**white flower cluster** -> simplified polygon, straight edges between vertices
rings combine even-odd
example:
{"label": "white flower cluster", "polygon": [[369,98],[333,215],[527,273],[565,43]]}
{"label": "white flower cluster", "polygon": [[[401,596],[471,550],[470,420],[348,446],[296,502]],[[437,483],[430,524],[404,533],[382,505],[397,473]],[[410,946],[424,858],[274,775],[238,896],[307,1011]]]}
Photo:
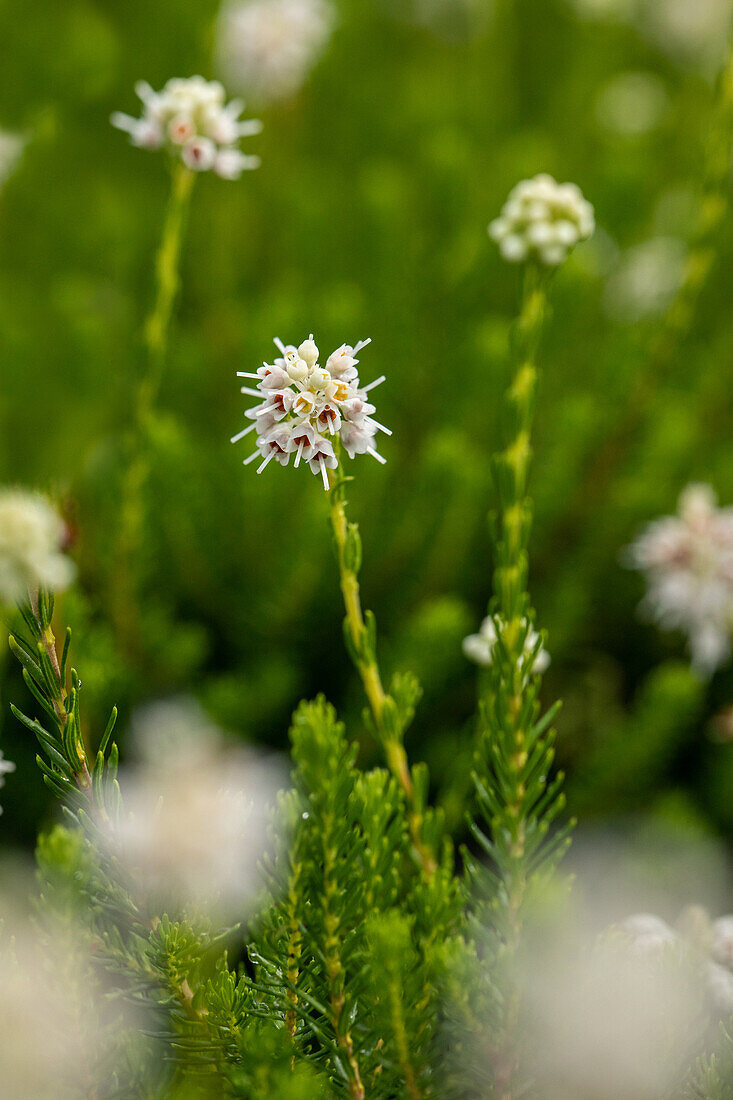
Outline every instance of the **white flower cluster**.
{"label": "white flower cluster", "polygon": [[261,132],[261,123],[256,120],[238,120],[244,104],[236,100],[225,104],[225,91],[221,83],[194,76],[187,79],[170,79],[161,92],[156,92],[145,82],[138,82],[135,89],[143,105],[143,117],[137,118],[116,111],[111,117],[112,124],[130,135],[132,145],[147,149],[165,148],[180,159],[188,168],[198,172],[211,170],[224,179],[238,179],[242,171],[259,167],[259,158],[243,154],[237,146],[239,139]]}
{"label": "white flower cluster", "polygon": [[230,87],[263,103],[283,99],[296,93],[303,84],[329,41],[335,22],[335,10],[330,0],[236,0],[223,8],[219,20],[217,54],[220,71]]}
{"label": "white flower cluster", "polygon": [[[15,764],[5,759],[1,750],[0,751],[0,788],[4,787],[5,775],[15,771]],[[0,807],[0,815],[2,812],[2,807]]]}
{"label": "white flower cluster", "polygon": [[329,488],[328,469],[335,469],[339,463],[333,442],[338,441],[352,459],[356,454],[368,453],[381,462],[386,460],[375,450],[375,437],[378,429],[390,435],[390,431],[371,417],[375,409],[366,395],[384,380],[384,375],[365,386],[360,384],[356,356],[370,341],[361,341],[354,346],[344,344],[329,356],[323,368],[319,364],[319,350],[311,336],[297,347],[285,345],[276,338],[275,343],[281,354],[272,364],[265,363],[256,373],[238,372],[238,376],[257,380],[257,388],[242,387],[241,393],[262,399],[259,404],[244,414],[255,422],[231,438],[234,443],[252,431],[257,431],[257,450],[243,461],[246,465],[261,456],[260,473],[274,457],[283,466],[288,465],[291,454],[295,455],[294,467],[304,459],[316,475],[321,474],[325,489]]}
{"label": "white flower cluster", "polygon": [[595,227],[593,208],[576,185],[571,183],[558,184],[550,175],[541,174],[531,179],[522,181],[513,188],[499,216],[489,225],[489,235],[498,243],[503,259],[513,263],[523,262],[531,257],[550,267],[562,264],[573,247],[593,234]]}
{"label": "white flower cluster", "polygon": [[716,495],[709,485],[691,484],[680,495],[677,516],[664,517],[651,523],[625,552],[624,563],[645,573],[648,591],[641,606],[643,611],[663,628],[681,630],[687,634],[694,667],[703,675],[710,675],[730,657],[733,625],[733,508],[718,508]]}
{"label": "white flower cluster", "polygon": [[277,762],[246,748],[230,744],[194,701],[183,699],[153,705],[135,720],[134,733],[143,760],[124,774],[125,815],[109,832],[110,848],[152,906],[172,907],[176,912],[191,907],[227,919],[240,917],[263,884],[258,865],[269,845],[268,835],[277,793],[286,780]]}
{"label": "white flower cluster", "polygon": [[733,916],[725,916],[711,922],[703,910],[695,905],[681,915],[679,932],[654,914],[646,913],[635,914],[621,923],[620,928],[629,938],[632,949],[639,956],[653,958],[674,952],[681,956],[687,955],[692,948],[696,962],[701,968],[701,975],[712,1008],[725,1017],[733,1013]]}
{"label": "white flower cluster", "polygon": [[[482,667],[490,667],[493,662],[494,651],[497,641],[497,634],[495,620],[491,615],[483,620],[478,633],[467,636],[463,642],[463,652],[467,658]],[[542,674],[550,664],[550,656],[544,648],[540,647],[532,666],[532,674]],[[536,649],[539,638],[539,634],[531,628],[527,631],[524,647],[524,662],[528,661]],[[527,625],[524,620],[523,629]]]}
{"label": "white flower cluster", "polygon": [[63,552],[66,530],[64,522],[47,500],[40,496],[18,490],[7,490],[0,493],[0,603],[10,604],[24,598],[29,588],[44,587],[57,592],[67,588],[75,576],[75,566]]}

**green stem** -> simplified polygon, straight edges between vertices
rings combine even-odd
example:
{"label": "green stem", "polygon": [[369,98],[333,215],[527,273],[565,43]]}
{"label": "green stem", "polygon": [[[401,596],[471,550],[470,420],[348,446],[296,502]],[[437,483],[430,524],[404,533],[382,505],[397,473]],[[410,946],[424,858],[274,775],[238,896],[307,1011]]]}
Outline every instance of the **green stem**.
{"label": "green stem", "polygon": [[154,307],[144,326],[144,340],[147,356],[146,369],[138,385],[134,403],[134,418],[129,447],[129,457],[121,489],[119,536],[114,581],[113,616],[118,633],[127,649],[133,649],[135,632],[135,558],[139,549],[144,521],[143,495],[150,469],[149,436],[152,415],[160,388],[166,361],[172,313],[180,283],[179,265],[185,218],[195,177],[192,171],[179,162],[173,168],[172,183],[161,240],[155,261],[156,293]]}
{"label": "green stem", "polygon": [[[533,264],[526,268],[520,314],[512,332],[513,375],[504,398],[506,445],[494,459],[493,468],[500,501],[492,609],[496,616],[499,637],[494,656],[493,697],[486,700],[486,711],[496,715],[489,732],[501,749],[501,812],[493,827],[497,848],[501,850],[499,869],[502,881],[504,965],[509,966],[520,945],[528,876],[526,841],[526,767],[528,759],[528,743],[532,722],[532,707],[527,705],[528,681],[523,653],[529,613],[528,574],[528,544],[531,521],[531,504],[526,492],[532,455],[531,436],[538,379],[537,352],[547,308],[547,273]],[[511,1100],[513,1082],[518,1064],[515,1035],[519,1016],[519,990],[513,974],[508,970],[503,1027],[494,1060],[496,1094],[503,1100]]]}
{"label": "green stem", "polygon": [[394,710],[394,702],[384,689],[370,630],[362,609],[358,576],[361,554],[361,546],[357,525],[347,520],[345,505],[345,480],[340,466],[335,470],[329,470],[329,487],[330,517],[337,550],[341,587],[346,613],[346,629],[350,641],[349,650],[364,687],[378,736],[383,748],[389,768],[404,792],[412,842],[425,877],[431,879],[437,867],[435,855],[422,836],[422,814],[418,806],[408,760],[402,739],[387,729],[384,719],[385,707]]}

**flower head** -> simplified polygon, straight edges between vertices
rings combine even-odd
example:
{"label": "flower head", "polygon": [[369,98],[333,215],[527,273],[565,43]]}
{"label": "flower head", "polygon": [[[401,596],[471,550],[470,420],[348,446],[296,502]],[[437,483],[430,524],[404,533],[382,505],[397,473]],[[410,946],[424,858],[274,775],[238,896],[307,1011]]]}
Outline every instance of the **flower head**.
{"label": "flower head", "polygon": [[313,473],[321,475],[325,489],[329,488],[328,471],[339,465],[335,446],[338,442],[352,459],[356,454],[369,453],[379,461],[385,461],[375,448],[376,431],[391,432],[373,418],[375,407],[369,402],[368,393],[384,380],[383,376],[365,386],[360,384],[357,355],[370,341],[361,341],[354,346],[342,345],[329,356],[322,368],[319,362],[320,353],[312,335],[297,347],[274,340],[281,355],[271,364],[265,363],[256,373],[238,372],[238,376],[258,381],[256,388],[242,387],[243,393],[260,399],[260,403],[244,414],[255,422],[231,438],[233,443],[255,430],[257,450],[244,460],[246,464],[261,457],[258,474],[274,459],[285,467],[293,454],[295,467],[305,460]]}
{"label": "flower head", "polygon": [[[467,636],[463,642],[463,650],[466,657],[481,667],[490,667],[493,662],[494,651],[497,641],[497,631],[494,617],[488,616],[483,621],[478,633]],[[550,656],[542,646],[537,650],[540,635],[532,628],[527,629],[524,645],[524,663],[530,662],[537,649],[536,655],[531,664],[531,673],[536,674],[542,674],[550,664]],[[527,622],[523,619],[523,627],[527,628]]]}
{"label": "flower head", "polygon": [[220,68],[229,85],[243,94],[255,96],[259,102],[275,101],[296,94],[321,54],[331,35],[335,22],[335,10],[330,0],[235,0],[223,7],[218,28],[218,55]]}
{"label": "flower head", "polygon": [[562,263],[576,244],[591,237],[595,227],[593,208],[576,185],[571,183],[558,184],[550,175],[542,174],[521,182],[513,188],[499,216],[489,225],[489,235],[498,243],[503,259],[518,264],[532,257],[547,266],[553,267]]}
{"label": "flower head", "polygon": [[28,588],[43,587],[56,591],[64,590],[72,582],[75,572],[74,565],[63,552],[66,530],[64,522],[48,501],[40,496],[17,490],[6,490],[0,494],[0,603],[10,604],[24,597]]}
{"label": "flower head", "polygon": [[[0,788],[4,787],[5,775],[15,771],[15,764],[9,761],[5,760],[2,752],[0,749]],[[0,807],[0,815],[2,812],[2,807]]]}
{"label": "flower head", "polygon": [[711,675],[730,655],[733,624],[733,508],[718,508],[716,495],[709,485],[691,484],[680,495],[676,516],[664,517],[651,523],[625,552],[624,561],[630,567],[640,570],[646,577],[647,592],[641,608],[646,615],[665,629],[678,629],[687,634],[694,668],[706,675]]}
{"label": "flower head", "polygon": [[139,766],[128,769],[123,779],[125,812],[117,824],[109,826],[109,848],[151,903],[180,910],[189,906],[230,917],[239,916],[263,884],[259,863],[268,848],[274,807],[285,778],[277,761],[242,746],[231,745],[196,703],[186,698],[153,705],[136,719],[134,732],[141,758]]}
{"label": "flower head", "polygon": [[138,82],[135,89],[143,105],[143,114],[139,119],[117,111],[111,117],[112,125],[130,134],[131,144],[148,149],[165,148],[194,172],[212,170],[222,178],[235,179],[245,170],[259,167],[259,158],[242,154],[238,147],[239,139],[261,132],[260,121],[238,119],[244,104],[234,99],[226,105],[224,87],[218,81],[206,81],[201,75],[185,79],[170,79],[161,92],[156,92],[145,82]]}

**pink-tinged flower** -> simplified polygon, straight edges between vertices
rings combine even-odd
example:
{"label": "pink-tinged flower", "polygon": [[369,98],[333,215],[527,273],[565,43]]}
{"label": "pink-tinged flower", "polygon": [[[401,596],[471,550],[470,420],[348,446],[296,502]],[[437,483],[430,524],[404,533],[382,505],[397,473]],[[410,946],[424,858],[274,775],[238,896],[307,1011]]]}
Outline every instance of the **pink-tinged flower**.
{"label": "pink-tinged flower", "polygon": [[275,340],[280,356],[271,364],[264,364],[256,373],[238,372],[238,376],[255,380],[256,387],[241,387],[244,394],[261,399],[260,403],[246,412],[244,416],[255,421],[231,438],[234,443],[255,430],[257,450],[244,460],[246,464],[261,456],[265,459],[258,468],[259,473],[274,457],[283,465],[287,465],[290,453],[295,453],[294,467],[306,460],[314,474],[321,474],[325,489],[329,488],[328,470],[338,466],[337,448],[340,444],[352,459],[356,454],[368,453],[380,462],[385,461],[375,448],[375,438],[378,431],[392,433],[371,416],[376,411],[366,395],[384,380],[382,376],[366,386],[360,386],[357,355],[370,341],[363,341],[354,346],[344,344],[329,356],[324,367],[319,366],[319,352],[312,335],[297,348]]}
{"label": "pink-tinged flower", "polygon": [[640,609],[646,616],[664,629],[678,629],[687,634],[693,665],[701,674],[709,676],[730,657],[733,623],[733,508],[718,508],[716,495],[709,485],[691,484],[680,496],[676,515],[662,518],[650,523],[623,555],[624,564],[643,572],[648,588]]}
{"label": "pink-tinged flower", "polygon": [[244,104],[235,99],[226,105],[224,88],[219,82],[206,80],[198,75],[187,79],[170,79],[161,92],[155,92],[145,81],[136,84],[136,91],[143,104],[143,114],[139,119],[117,111],[111,117],[111,124],[129,134],[132,144],[140,148],[157,149],[164,147],[190,169],[199,172],[212,170],[223,179],[236,179],[245,171],[259,166],[259,158],[242,154],[238,146],[239,139],[261,132],[260,121],[238,119]]}

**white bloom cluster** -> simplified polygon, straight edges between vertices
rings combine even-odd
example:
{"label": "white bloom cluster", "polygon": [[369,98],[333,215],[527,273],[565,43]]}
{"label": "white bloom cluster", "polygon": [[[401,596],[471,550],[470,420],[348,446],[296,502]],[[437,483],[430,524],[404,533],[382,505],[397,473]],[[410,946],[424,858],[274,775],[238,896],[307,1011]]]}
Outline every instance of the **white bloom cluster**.
{"label": "white bloom cluster", "polygon": [[593,234],[595,227],[593,208],[576,185],[571,183],[558,184],[550,175],[541,174],[531,179],[522,181],[513,188],[499,216],[489,225],[489,235],[498,243],[503,259],[513,263],[523,262],[531,257],[550,267],[562,264],[573,247]]}
{"label": "white bloom cluster", "polygon": [[329,488],[328,469],[335,469],[339,463],[333,442],[337,440],[352,459],[357,454],[368,453],[381,462],[386,460],[375,450],[375,437],[378,429],[390,436],[391,431],[372,418],[376,408],[368,401],[367,393],[385,380],[383,376],[361,387],[357,366],[357,355],[370,341],[361,341],[354,346],[344,344],[329,356],[323,368],[319,364],[319,350],[311,336],[297,347],[284,345],[278,338],[274,341],[281,354],[272,364],[265,363],[256,373],[238,372],[238,376],[257,380],[257,388],[242,387],[241,393],[262,399],[259,404],[244,414],[255,422],[231,438],[234,443],[252,431],[257,430],[257,450],[244,460],[245,465],[260,457],[259,474],[274,457],[283,466],[288,464],[291,454],[295,455],[294,467],[304,459],[316,475],[321,474],[325,489]]}
{"label": "white bloom cluster", "polygon": [[[15,771],[15,764],[5,759],[1,750],[0,751],[0,788],[2,788],[4,784],[6,774],[11,773]],[[0,815],[2,812],[2,807],[0,807]]]}
{"label": "white bloom cluster", "polygon": [[641,610],[665,629],[680,629],[687,634],[694,667],[704,675],[710,675],[730,657],[733,625],[733,508],[718,508],[716,495],[709,485],[691,484],[680,495],[677,516],[664,517],[651,523],[625,552],[624,563],[645,573],[647,592]]}
{"label": "white bloom cluster", "polygon": [[191,169],[198,172],[211,170],[224,179],[237,179],[243,171],[259,167],[259,158],[243,154],[237,146],[239,139],[261,132],[261,123],[256,120],[238,120],[244,105],[238,99],[225,104],[225,91],[221,83],[195,76],[185,79],[170,79],[161,92],[156,92],[145,81],[138,82],[135,89],[143,105],[143,117],[137,118],[116,111],[111,117],[112,124],[130,135],[132,145],[147,149],[165,148]]}
{"label": "white bloom cluster", "polygon": [[75,575],[75,567],[62,550],[66,534],[65,523],[47,500],[40,496],[18,490],[7,490],[0,493],[0,603],[10,604],[25,597],[28,588],[43,587],[59,592],[69,586]]}
{"label": "white bloom cluster", "polygon": [[219,20],[217,52],[219,69],[230,87],[263,103],[283,99],[296,93],[303,84],[329,41],[335,22],[335,10],[330,0],[236,0],[223,7]]}
{"label": "white bloom cluster", "polygon": [[[490,667],[493,661],[493,655],[497,640],[497,634],[495,620],[491,615],[483,620],[478,633],[467,636],[463,642],[463,652],[467,658],[482,667]],[[546,670],[550,663],[550,656],[544,648],[540,647],[532,666],[532,673],[541,674]],[[531,628],[527,631],[524,648],[524,658],[525,662],[530,659],[536,648],[539,640],[539,634]],[[527,625],[524,620],[523,629]]]}
{"label": "white bloom cluster", "polygon": [[692,949],[693,957],[700,968],[703,982],[712,1009],[726,1017],[733,1013],[733,916],[725,916],[711,922],[705,911],[693,905],[680,918],[678,930],[671,927],[662,919],[653,914],[645,913],[636,914],[623,921],[620,926],[621,931],[629,937],[631,948],[639,956],[653,958],[674,952],[681,957],[688,955]]}
{"label": "white bloom cluster", "polygon": [[128,769],[123,778],[125,813],[120,823],[110,827],[109,842],[112,850],[152,906],[173,907],[177,912],[189,906],[226,918],[240,917],[262,885],[259,864],[267,848],[274,801],[286,778],[276,762],[243,747],[230,745],[195,703],[179,700],[150,707],[135,724],[135,740],[143,751],[141,765]]}

